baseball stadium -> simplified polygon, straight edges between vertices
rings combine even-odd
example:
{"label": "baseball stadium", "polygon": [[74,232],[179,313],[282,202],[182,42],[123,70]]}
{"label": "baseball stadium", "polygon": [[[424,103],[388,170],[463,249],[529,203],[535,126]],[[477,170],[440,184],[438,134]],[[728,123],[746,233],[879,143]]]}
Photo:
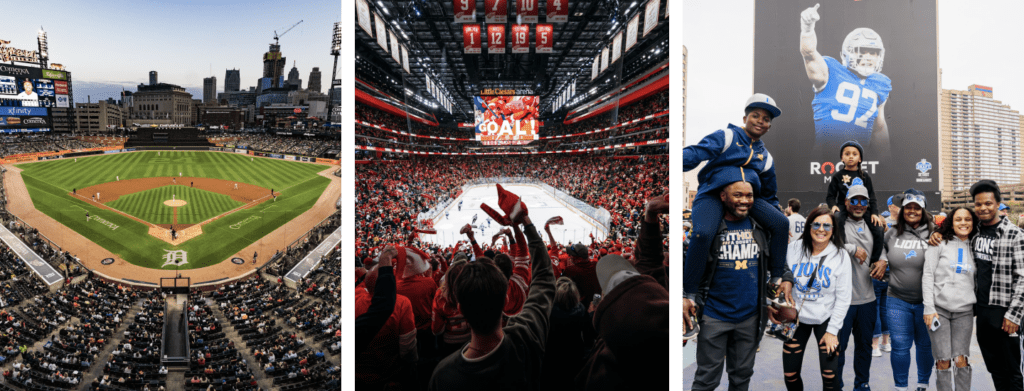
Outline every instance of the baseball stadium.
{"label": "baseball stadium", "polygon": [[[339,220],[340,168],[333,145],[330,132],[300,141],[292,138],[248,133],[207,133],[197,128],[151,129],[112,134],[23,136],[5,138],[0,169],[0,267],[3,271],[0,323],[40,326],[41,331],[0,332],[1,362],[38,363],[45,367],[34,373],[22,369],[18,377],[57,388],[11,388],[16,389],[63,389],[112,384],[110,389],[204,389],[218,383],[234,382],[228,389],[320,389],[340,362],[340,312],[336,304],[340,294]],[[124,343],[141,343],[135,349],[102,343],[87,344],[112,354],[105,365],[93,365],[88,354],[75,353],[74,339],[87,326],[125,333]],[[66,353],[63,369],[48,370],[44,354]],[[262,366],[272,352],[278,352],[279,370]],[[242,358],[255,363],[256,371],[237,364]],[[113,314],[115,323],[93,318],[99,314]],[[117,383],[125,369],[131,372],[120,388]],[[50,333],[67,339],[45,341]],[[135,312],[135,323],[120,321]],[[213,331],[225,325],[230,331]],[[203,313],[211,320],[198,321]],[[304,369],[302,376],[288,377]]]}

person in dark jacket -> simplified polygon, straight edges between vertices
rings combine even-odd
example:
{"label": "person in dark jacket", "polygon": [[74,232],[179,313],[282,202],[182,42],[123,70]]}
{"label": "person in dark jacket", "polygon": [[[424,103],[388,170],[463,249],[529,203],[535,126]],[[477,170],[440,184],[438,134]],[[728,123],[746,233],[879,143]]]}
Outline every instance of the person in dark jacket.
{"label": "person in dark jacket", "polygon": [[826,202],[834,213],[841,211],[846,211],[846,194],[852,186],[863,185],[867,190],[870,205],[867,210],[870,217],[868,220],[875,225],[881,226],[885,224],[885,220],[879,213],[872,181],[870,176],[862,167],[864,156],[863,147],[856,141],[851,140],[844,143],[840,148],[840,155],[843,165],[843,169],[837,169],[829,182],[827,191]]}
{"label": "person in dark jacket", "polygon": [[370,343],[391,316],[396,302],[396,283],[391,260],[398,251],[392,246],[387,246],[381,255],[378,270],[379,275],[376,283],[375,292],[368,311],[356,318],[356,354],[360,353],[368,347]]}
{"label": "person in dark jacket", "polygon": [[592,323],[592,315],[580,301],[580,292],[572,280],[564,276],[556,279],[554,305],[551,312],[551,327],[545,353],[541,375],[544,380],[539,385],[541,390],[560,391],[574,389],[573,380],[580,371],[585,355],[594,342],[595,334]]}
{"label": "person in dark jacket", "polygon": [[550,316],[555,292],[553,272],[545,244],[529,217],[526,205],[517,198],[514,202],[502,203],[502,210],[510,216],[495,220],[503,224],[522,224],[528,243],[531,260],[532,277],[527,298],[521,312],[516,316],[509,318],[506,327],[501,326],[508,282],[494,263],[484,257],[465,266],[454,283],[456,298],[471,331],[471,341],[462,349],[443,359],[436,367],[428,385],[428,390],[513,390],[536,389],[541,381],[540,374],[550,326]]}
{"label": "person in dark jacket", "polygon": [[[695,145],[688,146],[683,150],[684,171],[693,170],[703,162],[707,162],[698,174],[699,185],[697,194],[693,201],[692,218],[694,226],[685,258],[688,264],[701,265],[693,269],[688,269],[683,276],[694,284],[690,287],[695,289],[697,280],[702,276],[703,266],[711,250],[715,232],[723,216],[723,206],[719,196],[721,189],[737,180],[749,181],[753,187],[755,198],[750,207],[749,215],[772,234],[769,253],[775,255],[771,270],[773,275],[781,275],[784,268],[788,243],[789,220],[782,212],[777,195],[776,174],[772,155],[760,139],[771,129],[771,122],[782,113],[771,97],[759,93],[751,96],[746,103],[743,129],[730,124],[728,128],[710,134]],[[696,293],[689,289],[687,293]]]}
{"label": "person in dark jacket", "polygon": [[[730,390],[747,390],[753,372],[755,353],[768,319],[766,307],[767,300],[766,287],[769,265],[774,263],[767,250],[768,237],[759,224],[747,216],[755,197],[752,184],[746,180],[749,176],[737,177],[719,194],[727,213],[718,228],[707,263],[706,268],[700,276],[699,294],[690,293],[695,289],[689,285],[691,268],[695,266],[691,259],[686,263],[683,306],[685,327],[690,328],[689,315],[697,315],[700,328],[697,347],[697,371],[694,376],[692,390],[696,391],[717,389],[728,351],[738,355],[728,359],[737,365],[729,369]],[[791,292],[793,276],[782,258],[782,272],[773,272],[773,279],[780,278],[779,290],[788,303],[793,304]]]}
{"label": "person in dark jacket", "polygon": [[576,379],[576,390],[619,390],[627,388],[659,390],[668,388],[669,362],[669,311],[668,278],[663,249],[659,215],[667,213],[669,204],[664,195],[651,198],[646,205],[635,250],[637,262],[633,265],[619,255],[611,254],[605,256],[598,262],[596,270],[603,296],[595,309],[593,322],[598,338],[590,355]]}

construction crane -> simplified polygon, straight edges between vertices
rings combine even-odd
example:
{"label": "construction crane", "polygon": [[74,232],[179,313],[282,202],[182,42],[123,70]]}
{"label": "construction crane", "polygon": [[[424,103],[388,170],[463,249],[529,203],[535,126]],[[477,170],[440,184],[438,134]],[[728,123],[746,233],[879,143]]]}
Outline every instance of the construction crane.
{"label": "construction crane", "polygon": [[275,45],[278,45],[278,38],[284,35],[299,24],[303,22],[303,20],[300,20],[300,21],[296,23],[283,32],[279,35],[275,29],[274,41],[275,39]]}

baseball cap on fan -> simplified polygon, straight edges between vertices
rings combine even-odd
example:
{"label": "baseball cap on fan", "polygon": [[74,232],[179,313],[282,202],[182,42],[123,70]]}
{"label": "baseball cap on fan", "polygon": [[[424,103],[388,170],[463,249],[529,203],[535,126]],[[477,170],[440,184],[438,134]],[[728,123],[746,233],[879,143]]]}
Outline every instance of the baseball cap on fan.
{"label": "baseball cap on fan", "polygon": [[747,101],[745,107],[745,113],[747,114],[755,108],[759,108],[767,110],[771,114],[773,119],[781,115],[781,111],[776,104],[774,99],[767,95],[762,93],[754,93]]}

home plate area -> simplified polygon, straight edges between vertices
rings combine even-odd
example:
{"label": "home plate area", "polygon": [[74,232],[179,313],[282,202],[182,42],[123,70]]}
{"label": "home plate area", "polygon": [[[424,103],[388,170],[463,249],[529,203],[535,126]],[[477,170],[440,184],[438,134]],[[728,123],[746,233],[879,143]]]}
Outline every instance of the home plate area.
{"label": "home plate area", "polygon": [[[471,188],[466,191],[450,205],[447,211],[441,213],[434,223],[437,234],[421,234],[421,240],[444,246],[452,245],[467,238],[459,232],[467,223],[475,226],[474,233],[479,243],[490,243],[492,236],[498,233],[503,227],[492,220],[488,222],[489,216],[480,207],[481,203],[486,203],[496,210],[500,210],[496,186],[488,185]],[[528,208],[530,218],[537,226],[539,231],[543,229],[543,223],[553,216],[562,216],[564,225],[554,225],[550,226],[554,240],[564,244],[581,242],[589,245],[591,232],[598,241],[605,239],[605,233],[581,217],[576,209],[568,207],[540,188],[532,185],[508,185],[502,184],[503,188],[520,196]],[[548,240],[547,235],[541,231],[544,241]],[[462,203],[461,212],[458,206]]]}

